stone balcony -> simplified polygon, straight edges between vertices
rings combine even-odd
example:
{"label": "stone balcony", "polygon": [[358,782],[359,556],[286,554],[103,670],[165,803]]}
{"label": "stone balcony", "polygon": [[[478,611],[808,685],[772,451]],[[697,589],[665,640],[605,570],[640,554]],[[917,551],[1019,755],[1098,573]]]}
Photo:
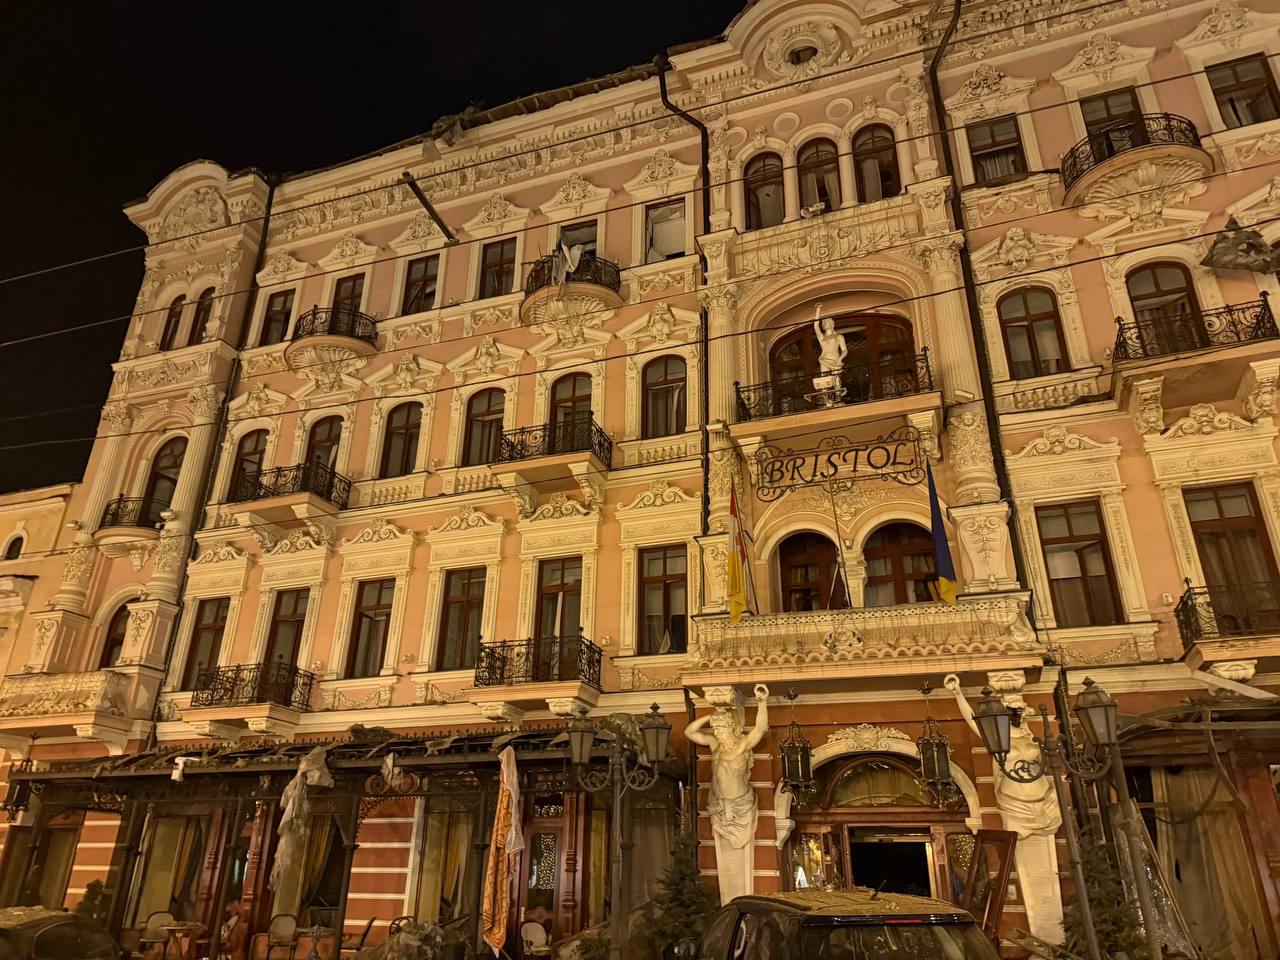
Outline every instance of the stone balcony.
{"label": "stone balcony", "polygon": [[521,322],[527,325],[544,321],[558,309],[547,302],[554,301],[588,310],[610,310],[621,305],[621,274],[618,265],[605,258],[583,252],[574,270],[561,272],[561,262],[556,255],[545,256],[528,265],[524,290],[525,297],[521,305]]}
{"label": "stone balcony", "polygon": [[853,678],[935,676],[942,674],[1042,667],[1045,651],[1026,618],[1027,593],[962,596],[954,606],[940,602],[869,608],[769,614],[745,617],[735,626],[723,615],[701,620],[681,677],[685,684],[710,685],[744,682],[848,681]]}
{"label": "stone balcony", "polygon": [[545,706],[559,716],[571,716],[576,709],[593,707],[598,701],[601,690],[602,651],[596,644],[580,635],[559,637],[538,637],[524,640],[485,644],[481,647],[474,675],[474,686],[464,694],[489,720],[518,721],[525,710]]}
{"label": "stone balcony", "polygon": [[21,674],[5,677],[0,686],[0,743],[12,749],[19,749],[37,738],[77,737],[105,742],[111,755],[120,755],[126,745],[135,718],[131,716],[130,698],[134,678],[122,673],[106,670],[79,673]]}
{"label": "stone balcony", "polygon": [[181,718],[197,735],[234,741],[246,736],[265,735],[291,739],[303,714],[311,710],[316,681],[315,674],[284,662],[211,667],[200,672],[188,706],[181,708]]}
{"label": "stone balcony", "polygon": [[1063,204],[1072,205],[1079,201],[1091,203],[1099,186],[1106,190],[1106,182],[1148,163],[1182,169],[1184,173],[1208,173],[1212,168],[1212,161],[1201,145],[1199,134],[1192,120],[1173,114],[1159,113],[1127,117],[1092,132],[1064,154],[1061,164],[1061,175],[1066,193]]}

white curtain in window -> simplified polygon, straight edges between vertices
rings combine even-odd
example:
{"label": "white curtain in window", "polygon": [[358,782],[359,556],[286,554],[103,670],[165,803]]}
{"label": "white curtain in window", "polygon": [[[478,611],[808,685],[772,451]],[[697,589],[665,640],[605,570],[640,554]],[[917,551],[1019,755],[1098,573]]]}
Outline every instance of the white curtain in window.
{"label": "white curtain in window", "polygon": [[646,211],[647,231],[645,263],[651,263],[661,261],[673,256],[685,254],[686,240],[684,205],[680,203],[651,208]]}
{"label": "white curtain in window", "polygon": [[879,164],[874,157],[864,157],[860,162],[859,176],[862,184],[864,202],[873,202],[883,199]]}

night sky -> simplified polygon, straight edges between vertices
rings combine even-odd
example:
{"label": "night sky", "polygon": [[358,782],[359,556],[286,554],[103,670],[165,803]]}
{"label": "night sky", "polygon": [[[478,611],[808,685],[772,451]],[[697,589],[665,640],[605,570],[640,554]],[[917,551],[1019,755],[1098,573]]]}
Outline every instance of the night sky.
{"label": "night sky", "polygon": [[[172,169],[197,157],[212,160],[233,171],[254,165],[265,172],[303,171],[329,165],[425,132],[440,115],[461,111],[469,102],[487,106],[651,60],[660,49],[722,33],[744,0],[605,0],[597,3],[321,2],[64,1],[8,4],[0,40],[0,116],[5,132],[0,162],[0,278],[141,245],[146,237],[126,219],[120,207],[145,194]],[[74,440],[0,452],[0,492],[79,479],[91,448],[92,438],[128,322],[120,321],[0,350],[0,448],[34,441]],[[82,266],[0,284],[0,340],[7,341],[129,314],[143,273],[140,250]],[[80,408],[16,420],[12,417],[71,407]]]}

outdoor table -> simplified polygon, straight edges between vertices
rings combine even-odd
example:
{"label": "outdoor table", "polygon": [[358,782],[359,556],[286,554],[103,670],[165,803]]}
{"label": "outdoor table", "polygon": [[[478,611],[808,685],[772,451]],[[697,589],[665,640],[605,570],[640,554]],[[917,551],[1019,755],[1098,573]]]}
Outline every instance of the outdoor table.
{"label": "outdoor table", "polygon": [[305,960],[320,960],[319,945],[322,940],[334,936],[335,932],[334,928],[323,926],[313,926],[298,929],[298,935],[308,937],[311,941],[311,946]]}
{"label": "outdoor table", "polygon": [[[174,948],[176,960],[194,960],[197,937],[205,932],[205,926],[197,922],[177,922],[163,926],[168,936],[162,954],[162,958],[167,958],[170,945]],[[185,938],[186,944],[185,949],[183,942]]]}

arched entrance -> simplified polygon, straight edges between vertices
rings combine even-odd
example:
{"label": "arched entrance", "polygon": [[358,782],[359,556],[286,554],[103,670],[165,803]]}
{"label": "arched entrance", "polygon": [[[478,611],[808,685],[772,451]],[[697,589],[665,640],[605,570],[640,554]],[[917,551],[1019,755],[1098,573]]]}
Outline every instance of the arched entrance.
{"label": "arched entrance", "polygon": [[957,784],[938,801],[922,782],[915,744],[901,731],[865,725],[842,731],[814,752],[816,790],[793,805],[791,815],[795,823],[784,857],[784,883],[789,890],[810,887],[842,889],[859,886],[952,900],[962,891],[974,846],[974,831],[980,824],[976,789],[964,774],[952,767]]}

